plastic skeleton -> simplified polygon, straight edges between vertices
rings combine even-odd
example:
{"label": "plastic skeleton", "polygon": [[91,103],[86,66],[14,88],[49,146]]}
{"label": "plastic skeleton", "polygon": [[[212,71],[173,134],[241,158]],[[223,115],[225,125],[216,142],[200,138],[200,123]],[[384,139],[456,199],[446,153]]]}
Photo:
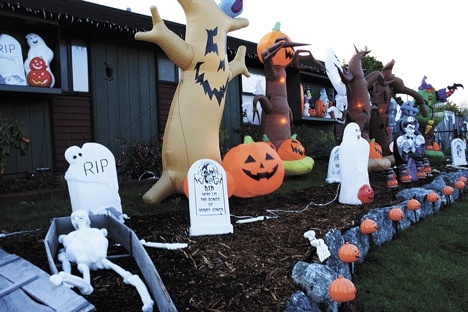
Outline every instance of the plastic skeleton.
{"label": "plastic skeleton", "polygon": [[311,246],[316,248],[317,254],[319,258],[320,262],[322,262],[327,259],[330,255],[328,248],[323,239],[317,239],[315,235],[315,231],[311,230],[308,231],[303,234],[305,238],[309,239]]}
{"label": "plastic skeleton", "polygon": [[[108,260],[107,255],[108,243],[106,229],[90,228],[91,223],[87,212],[83,210],[77,210],[71,214],[71,221],[75,230],[66,235],[60,235],[58,241],[63,244],[64,248],[59,251],[58,259],[61,261],[63,270],[58,274],[50,276],[50,281],[56,285],[64,284],[71,287],[76,286],[84,296],[93,293],[93,288],[90,282],[90,270],[107,269],[111,269],[123,277],[125,283],[133,285],[137,290],[142,300],[143,304],[142,311],[152,311],[154,303],[145,285],[138,275],[134,275]],[[71,263],[75,263],[79,271],[83,274],[82,278],[71,274]]]}

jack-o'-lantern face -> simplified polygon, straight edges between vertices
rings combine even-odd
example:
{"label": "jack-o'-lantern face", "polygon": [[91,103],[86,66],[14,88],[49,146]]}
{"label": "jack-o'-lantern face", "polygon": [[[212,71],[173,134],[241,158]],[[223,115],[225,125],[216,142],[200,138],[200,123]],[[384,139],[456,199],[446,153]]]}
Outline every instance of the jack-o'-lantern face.
{"label": "jack-o'-lantern face", "polygon": [[374,141],[376,140],[372,139],[369,143],[370,147],[369,152],[369,158],[374,159],[379,159],[383,158],[383,153],[381,145]]}
{"label": "jack-o'-lantern face", "polygon": [[315,107],[316,115],[317,117],[321,117],[322,118],[326,116],[326,105],[324,101],[322,100],[317,100],[315,103]]}
{"label": "jack-o'-lantern face", "polygon": [[374,192],[371,186],[367,184],[364,184],[358,191],[358,198],[361,202],[363,204],[368,204],[373,202],[374,198]]}
{"label": "jack-o'-lantern face", "polygon": [[296,139],[296,135],[293,135],[290,139],[284,140],[281,144],[278,149],[278,153],[282,160],[286,160],[288,161],[301,159],[305,157],[305,149],[301,143],[301,142]]}
{"label": "jack-o'-lantern face", "polygon": [[47,70],[43,69],[41,70],[32,70],[28,73],[27,78],[28,85],[36,87],[50,87],[52,83],[52,78],[50,74]]}
{"label": "jack-o'-lantern face", "polygon": [[223,160],[223,166],[225,170],[231,173],[236,183],[235,191],[233,195],[239,197],[248,198],[267,194],[271,193],[280,187],[283,181],[284,175],[284,166],[280,157],[276,151],[271,148],[271,146],[264,142],[254,142],[250,136],[246,136],[244,140],[244,144],[240,144],[227,152]]}
{"label": "jack-o'-lantern face", "polygon": [[[285,38],[286,41],[291,41],[287,35],[280,31],[280,24],[278,21],[275,25],[274,29],[270,32],[264,35],[260,40],[257,45],[257,54],[260,60],[263,64],[263,59],[262,52],[264,51],[274,44],[278,38]],[[272,59],[273,65],[278,65],[286,67],[292,62],[295,52],[292,47],[282,47],[276,54]]]}
{"label": "jack-o'-lantern face", "polygon": [[30,69],[33,70],[45,70],[47,67],[47,65],[44,59],[40,57],[36,57],[32,58],[29,64]]}

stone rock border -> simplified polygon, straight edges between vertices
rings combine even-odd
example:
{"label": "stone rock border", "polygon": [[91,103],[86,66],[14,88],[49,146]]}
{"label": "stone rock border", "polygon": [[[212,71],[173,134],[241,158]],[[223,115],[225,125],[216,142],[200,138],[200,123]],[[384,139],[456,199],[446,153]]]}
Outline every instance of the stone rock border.
{"label": "stone rock border", "polygon": [[[458,170],[460,171],[439,174],[431,183],[421,187],[402,190],[396,196],[403,199],[401,203],[388,207],[376,208],[361,217],[361,222],[367,218],[375,221],[378,226],[378,231],[369,235],[363,234],[358,225],[347,230],[343,233],[337,229],[333,229],[326,233],[323,238],[331,254],[329,258],[322,263],[310,263],[302,261],[297,262],[292,271],[293,282],[302,289],[291,296],[286,306],[285,312],[310,311],[308,312],[323,311],[319,306],[327,305],[327,311],[338,311],[339,304],[331,300],[328,291],[329,285],[340,275],[351,280],[352,276],[350,265],[340,260],[338,256],[338,249],[346,242],[356,245],[360,251],[360,257],[356,263],[362,263],[371,249],[382,245],[392,240],[398,231],[404,230],[417,223],[429,215],[433,215],[445,205],[457,201],[460,197],[460,192],[456,190],[449,200],[442,194],[442,190],[446,185],[453,186],[460,176],[468,177],[468,170]],[[404,212],[405,216],[403,220],[396,223],[389,219],[388,212],[394,207],[399,207]],[[417,199],[421,204],[421,208],[415,211],[411,211],[406,208],[407,201],[413,198]],[[439,196],[439,201],[435,203],[427,202],[426,195],[431,192],[436,192]]]}

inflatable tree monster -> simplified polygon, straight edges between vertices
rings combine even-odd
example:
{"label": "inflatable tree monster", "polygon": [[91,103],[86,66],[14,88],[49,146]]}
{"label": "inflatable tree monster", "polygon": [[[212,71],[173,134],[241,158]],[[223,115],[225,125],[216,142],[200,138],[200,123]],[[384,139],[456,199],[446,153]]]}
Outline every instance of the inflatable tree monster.
{"label": "inflatable tree monster", "polygon": [[178,0],[186,16],[186,33],[185,40],[175,33],[169,30],[160,16],[156,7],[151,7],[153,29],[147,32],[137,32],[134,39],[156,43],[176,65],[182,70],[181,79],[172,101],[164,134],[164,139],[162,149],[162,175],[156,183],[143,197],[145,203],[158,203],[174,193],[184,193],[183,185],[189,169],[194,162],[200,159],[207,158],[221,163],[221,155],[219,147],[219,130],[224,108],[227,83],[239,74],[250,76],[245,65],[245,46],[240,46],[234,59],[228,63],[226,42],[228,32],[247,27],[249,23],[246,18],[233,18],[228,15],[212,0]]}
{"label": "inflatable tree monster", "polygon": [[368,87],[370,91],[371,97],[372,108],[370,120],[369,136],[381,145],[383,156],[387,156],[393,154],[390,150],[389,146],[392,141],[392,134],[390,131],[389,116],[388,112],[390,107],[390,102],[393,94],[406,94],[411,96],[415,99],[415,103],[419,106],[422,116],[426,117],[427,113],[422,96],[418,92],[406,87],[402,79],[395,76],[392,72],[395,61],[393,60],[386,64],[380,72],[384,79],[382,83],[374,78],[380,73],[378,72],[373,72],[366,77],[366,81],[374,83],[369,83]]}

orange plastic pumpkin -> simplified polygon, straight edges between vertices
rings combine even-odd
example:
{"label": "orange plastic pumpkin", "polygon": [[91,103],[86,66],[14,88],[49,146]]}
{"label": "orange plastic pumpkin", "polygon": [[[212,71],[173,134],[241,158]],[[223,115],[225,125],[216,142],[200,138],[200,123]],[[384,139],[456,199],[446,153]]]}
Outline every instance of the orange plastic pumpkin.
{"label": "orange plastic pumpkin", "polygon": [[326,105],[324,101],[319,99],[315,101],[315,106],[316,116],[322,118],[326,116]]}
{"label": "orange plastic pumpkin", "polygon": [[375,139],[372,139],[369,143],[370,147],[369,152],[369,158],[374,159],[381,159],[383,158],[383,154],[381,145],[379,143],[375,142]]}
{"label": "orange plastic pumpkin", "polygon": [[429,202],[434,203],[438,201],[439,199],[439,195],[435,192],[431,192],[426,195],[426,198]]}
{"label": "orange plastic pumpkin", "polygon": [[466,177],[462,176],[461,176],[457,179],[460,181],[462,181],[466,184],[468,181],[468,179]]}
{"label": "orange plastic pumpkin", "polygon": [[316,117],[317,114],[315,109],[309,109],[309,115],[312,117]]}
{"label": "orange plastic pumpkin", "polygon": [[233,195],[238,197],[247,198],[269,194],[275,191],[282,185],[284,177],[284,166],[281,159],[276,151],[271,148],[271,146],[263,142],[254,142],[251,136],[245,136],[243,144],[239,144],[227,152],[223,160],[222,164],[226,172],[231,173],[236,183],[235,189]]}
{"label": "orange plastic pumpkin", "polygon": [[433,142],[433,143],[432,147],[433,145],[433,150],[435,151],[439,151],[441,150],[440,146],[437,142]]}
{"label": "orange plastic pumpkin", "polygon": [[413,211],[417,210],[421,208],[421,205],[419,201],[413,198],[408,201],[406,206],[409,210]]}
{"label": "orange plastic pumpkin", "polygon": [[332,300],[336,302],[347,302],[351,301],[355,298],[356,294],[356,288],[354,284],[349,280],[340,275],[340,276],[331,283],[329,287],[329,295]]}
{"label": "orange plastic pumpkin", "polygon": [[305,157],[305,149],[301,143],[301,142],[296,139],[297,135],[295,134],[290,138],[283,141],[277,150],[279,155],[282,160],[292,161],[293,160],[297,160],[301,159]]}
{"label": "orange plastic pumpkin", "polygon": [[374,233],[378,230],[378,226],[377,223],[373,220],[366,218],[360,225],[360,229],[363,234],[370,234]]}
{"label": "orange plastic pumpkin", "polygon": [[390,210],[388,214],[389,218],[393,221],[400,221],[404,219],[404,212],[400,209],[401,208],[395,207],[391,209]]}
{"label": "orange plastic pumpkin", "polygon": [[347,242],[343,245],[342,245],[338,251],[338,256],[340,260],[346,263],[354,262],[358,260],[360,256],[360,252],[358,248],[353,244],[349,244],[351,243]]}
{"label": "orange plastic pumpkin", "polygon": [[[263,59],[262,52],[267,49],[274,44],[277,38],[285,37],[287,41],[292,41],[289,37],[280,30],[280,26],[281,26],[280,22],[277,22],[274,27],[272,31],[264,35],[259,41],[257,45],[257,54],[259,59],[263,64]],[[292,61],[295,53],[293,47],[287,47],[280,49],[272,59],[273,65],[288,66]]]}
{"label": "orange plastic pumpkin", "polygon": [[454,193],[454,189],[450,186],[445,186],[442,190],[443,195],[448,196],[453,195]]}
{"label": "orange plastic pumpkin", "polygon": [[454,185],[455,188],[459,190],[463,190],[465,187],[465,183],[463,181],[459,180],[457,180]]}
{"label": "orange plastic pumpkin", "polygon": [[[228,197],[230,197],[233,195],[235,188],[235,182],[232,176],[229,172],[226,171],[225,174],[226,174],[227,184],[227,189]],[[188,177],[186,177],[184,181],[183,188],[184,192],[187,197],[189,197],[188,184]]]}

